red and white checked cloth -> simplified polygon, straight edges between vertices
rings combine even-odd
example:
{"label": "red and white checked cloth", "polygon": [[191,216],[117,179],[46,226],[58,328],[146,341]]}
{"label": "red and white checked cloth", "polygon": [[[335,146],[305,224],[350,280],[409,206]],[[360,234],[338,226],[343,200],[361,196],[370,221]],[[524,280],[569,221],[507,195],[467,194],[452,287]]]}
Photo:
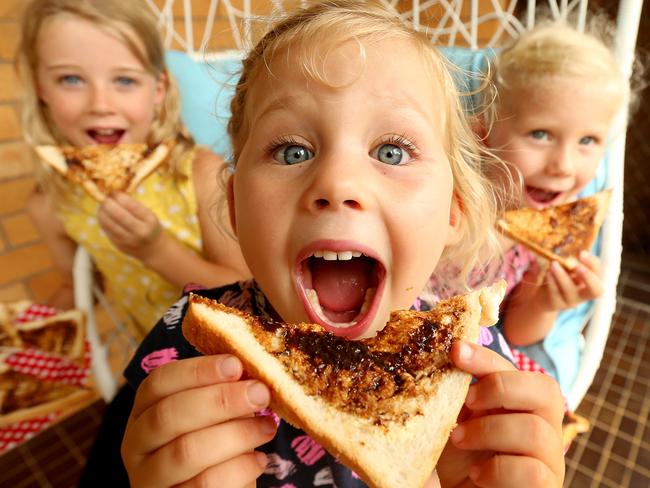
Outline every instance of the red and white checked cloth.
{"label": "red and white checked cloth", "polygon": [[[80,386],[84,385],[89,373],[91,354],[89,343],[86,341],[84,358],[82,364],[78,364],[65,358],[34,348],[30,348],[14,352],[6,357],[3,361],[14,371],[31,375],[45,381],[53,381]],[[49,426],[62,413],[57,411],[41,416],[14,423],[0,429],[0,453],[10,449],[29,439]],[[14,323],[23,323],[46,318],[56,315],[59,311],[54,308],[42,305],[33,304],[14,318]]]}
{"label": "red and white checked cloth", "polygon": [[43,305],[35,304],[31,304],[29,307],[17,315],[14,319],[14,323],[24,323],[47,318],[55,315],[60,312],[58,309],[51,307]]}
{"label": "red and white checked cloth", "polygon": [[520,351],[514,348],[510,348],[515,362],[515,366],[521,371],[538,372],[548,374],[547,371],[538,364],[532,359],[527,356]]}
{"label": "red and white checked cloth", "polygon": [[60,415],[60,412],[52,412],[52,413],[12,424],[4,428],[0,429],[0,454],[28,440],[46,428],[50,426],[55,419]]}

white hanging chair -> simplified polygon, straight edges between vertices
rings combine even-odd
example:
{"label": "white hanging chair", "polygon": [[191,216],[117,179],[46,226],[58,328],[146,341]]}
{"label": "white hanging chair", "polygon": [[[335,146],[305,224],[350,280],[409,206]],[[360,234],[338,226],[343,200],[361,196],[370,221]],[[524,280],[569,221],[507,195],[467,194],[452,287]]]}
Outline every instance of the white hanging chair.
{"label": "white hanging chair", "polygon": [[[258,0],[139,0],[147,3],[157,15],[167,47],[182,51],[198,64],[219,59],[239,59],[252,44],[253,26],[271,21],[277,14],[312,3],[308,1]],[[515,16],[516,0],[436,0],[386,1],[387,4],[398,8],[402,16],[417,28],[427,30],[438,44],[444,46],[463,46],[473,50],[495,46],[534,26],[536,3],[547,5],[554,18],[565,18],[574,13],[578,29],[583,29],[588,15],[587,0],[519,1],[526,6],[527,15],[523,23]],[[569,408],[575,409],[588,389],[600,364],[616,303],[616,288],[620,269],[623,208],[623,168],[627,111],[622,109],[615,120],[614,139],[608,149],[606,159],[605,186],[614,190],[608,215],[601,232],[600,252],[604,273],[605,290],[601,298],[595,301],[583,318],[584,343],[577,376],[567,393]],[[75,260],[75,289],[76,305],[87,312],[89,336],[93,350],[92,368],[102,395],[108,401],[116,392],[116,381],[107,362],[106,347],[96,330],[93,309],[94,296],[99,295],[100,301],[110,307],[92,280],[92,263],[86,252],[80,247]],[[225,100],[193,103],[189,98],[206,95],[205,90],[183,90],[182,79],[180,83],[185,118],[195,118],[202,109],[207,126],[205,133],[222,135],[220,139],[202,140],[201,131],[203,122],[186,123],[198,142],[205,143],[228,157],[225,137],[225,122],[227,115],[214,107],[227,108],[228,92],[224,91]],[[618,11],[616,39],[616,54],[623,73],[630,77],[642,4],[642,0],[621,0]],[[173,74],[178,78],[193,76],[187,64],[181,65]],[[225,48],[211,51],[213,38],[218,35]],[[219,73],[212,71],[208,75],[219,79]],[[211,92],[220,91],[213,81]],[[432,23],[424,23],[431,18],[437,19]],[[229,38],[230,42],[222,42],[223,37]],[[436,17],[431,16],[436,8]]]}

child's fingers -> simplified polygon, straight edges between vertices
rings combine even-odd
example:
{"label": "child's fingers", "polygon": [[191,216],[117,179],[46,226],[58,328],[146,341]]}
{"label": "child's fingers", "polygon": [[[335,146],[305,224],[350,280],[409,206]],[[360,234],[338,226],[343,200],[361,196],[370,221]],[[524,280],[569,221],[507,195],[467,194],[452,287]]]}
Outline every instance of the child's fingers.
{"label": "child's fingers", "polygon": [[561,475],[563,467],[563,454],[561,433],[540,416],[528,413],[508,413],[476,417],[458,425],[452,433],[451,438],[454,445],[461,449],[476,451],[490,451],[534,458],[538,459],[552,470],[557,476]]}
{"label": "child's fingers", "polygon": [[144,205],[134,198],[129,195],[125,193],[116,193],[111,196],[114,202],[116,203],[123,209],[137,218],[143,220],[148,216],[151,211]]}
{"label": "child's fingers", "polygon": [[131,416],[137,418],[143,412],[161,399],[175,393],[194,388],[212,385],[218,383],[237,381],[241,377],[243,370],[241,363],[236,357],[229,355],[210,355],[176,361],[164,365],[154,370],[142,383],[137,391],[134,405]]}
{"label": "child's fingers", "polygon": [[570,306],[579,302],[579,297],[578,290],[570,275],[558,262],[554,261],[551,265],[551,276],[548,284],[550,292],[551,288],[553,279],[554,280],[558,291],[564,303]]}
{"label": "child's fingers", "polygon": [[539,460],[531,457],[527,457],[508,455],[495,455],[485,462],[472,468],[469,476],[476,486],[483,488],[518,488],[522,487],[533,488],[561,488],[564,476],[563,469],[561,476]]}
{"label": "child's fingers", "polygon": [[507,410],[533,413],[542,417],[560,431],[563,416],[564,400],[558,383],[548,375],[534,372],[508,371],[487,375],[470,387],[467,397],[466,404],[472,411]]}
{"label": "child's fingers", "polygon": [[220,384],[179,392],[164,398],[143,412],[129,427],[132,453],[145,455],[189,432],[197,431],[232,419],[251,415],[267,406],[270,398],[268,388],[261,382],[253,380]]}
{"label": "child's fingers", "polygon": [[127,230],[135,228],[145,219],[132,212],[126,207],[122,206],[116,198],[107,198],[102,205],[98,213],[98,218],[101,223],[111,223],[115,226],[119,226]]}
{"label": "child's fingers", "polygon": [[[271,440],[276,431],[276,425],[273,417],[258,417],[254,418],[239,419],[223,423],[186,434],[163,446],[145,460],[139,471],[151,473],[154,479],[150,480],[153,486],[172,486],[193,478],[212,466],[217,466],[248,452]],[[214,486],[224,486],[220,483]]]}
{"label": "child's fingers", "polygon": [[241,455],[224,463],[212,467],[204,471],[192,479],[184,483],[177,485],[177,488],[211,487],[236,488],[255,488],[256,485],[255,480],[263,473],[267,463],[267,458],[265,454],[260,452],[254,452]]}
{"label": "child's fingers", "polygon": [[580,262],[594,273],[601,277],[602,274],[602,265],[600,259],[596,256],[586,251],[581,251],[579,257]]}
{"label": "child's fingers", "polygon": [[599,297],[604,292],[602,281],[600,275],[585,266],[580,265],[576,270],[576,272],[582,281],[583,285],[580,290],[581,299],[587,300]]}
{"label": "child's fingers", "polygon": [[503,357],[493,351],[478,345],[463,341],[458,341],[453,344],[451,352],[451,359],[458,368],[479,378],[489,374],[501,371],[515,371],[516,369],[513,364]]}

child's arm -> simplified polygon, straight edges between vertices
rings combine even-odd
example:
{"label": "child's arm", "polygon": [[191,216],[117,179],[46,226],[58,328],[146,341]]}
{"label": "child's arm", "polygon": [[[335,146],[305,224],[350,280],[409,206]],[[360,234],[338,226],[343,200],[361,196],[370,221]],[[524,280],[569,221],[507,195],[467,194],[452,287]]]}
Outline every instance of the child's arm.
{"label": "child's arm", "polygon": [[567,272],[558,262],[552,262],[542,281],[534,273],[527,273],[521,283],[515,288],[504,312],[504,334],[509,344],[526,346],[542,340],[554,326],[559,311],[574,307],[583,302],[599,297],[603,290],[600,261],[596,256],[583,252],[580,256],[581,264],[572,272]]}
{"label": "child's arm", "polygon": [[123,194],[116,194],[107,199],[100,208],[98,218],[101,227],[116,247],[123,252],[137,258],[168,281],[180,288],[190,282],[200,283],[206,286],[219,286],[247,278],[250,274],[247,268],[235,239],[222,232],[217,226],[231,227],[225,215],[222,222],[217,221],[216,203],[220,191],[217,182],[218,169],[224,164],[215,154],[204,151],[198,154],[193,167],[195,191],[197,199],[199,224],[201,229],[204,249],[208,250],[205,258],[198,256],[161,228],[160,222],[154,213],[129,195]]}
{"label": "child's arm", "polygon": [[61,222],[53,210],[46,195],[37,189],[29,198],[27,204],[27,210],[34,224],[46,245],[62,278],[62,283],[56,291],[48,300],[48,304],[54,307],[65,310],[74,307],[74,294],[72,272],[75,252],[77,245],[67,234]]}
{"label": "child's arm", "polygon": [[277,428],[273,417],[254,416],[254,413],[266,407],[269,401],[269,392],[266,386],[256,380],[241,380],[243,367],[237,358],[227,355],[215,355],[176,361],[156,369],[139,387],[127,426],[121,449],[123,459],[133,488],[177,486],[191,480],[192,485],[228,487],[255,486],[255,480],[265,469],[267,462],[266,455],[252,451],[272,439]]}
{"label": "child's arm", "polygon": [[477,378],[476,383],[470,386],[464,409],[437,466],[437,472],[444,487],[473,486],[506,488],[510,487],[551,488],[562,486],[565,471],[562,440],[562,421],[564,409],[564,402],[558,384],[546,374],[517,371],[511,363],[496,353],[480,346],[467,343],[456,343],[452,350],[452,358],[456,366]]}

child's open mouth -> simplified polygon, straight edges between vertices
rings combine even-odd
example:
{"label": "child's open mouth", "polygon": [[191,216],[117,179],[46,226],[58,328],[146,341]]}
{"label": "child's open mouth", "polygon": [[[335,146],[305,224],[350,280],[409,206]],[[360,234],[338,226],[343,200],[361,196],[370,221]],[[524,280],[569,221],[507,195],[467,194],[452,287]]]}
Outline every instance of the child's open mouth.
{"label": "child's open mouth", "polygon": [[94,140],[98,144],[118,144],[119,143],[126,130],[122,129],[96,128],[98,129],[90,129],[86,131],[89,137]]}
{"label": "child's open mouth", "polygon": [[337,335],[341,336],[358,337],[370,326],[376,312],[384,281],[385,269],[379,261],[356,250],[337,251],[323,250],[314,252],[299,263],[298,282],[305,307],[310,319]]}
{"label": "child's open mouth", "polygon": [[549,206],[557,203],[563,192],[557,191],[552,191],[541,188],[529,186],[526,186],[526,195],[529,201],[534,204],[541,206]]}

